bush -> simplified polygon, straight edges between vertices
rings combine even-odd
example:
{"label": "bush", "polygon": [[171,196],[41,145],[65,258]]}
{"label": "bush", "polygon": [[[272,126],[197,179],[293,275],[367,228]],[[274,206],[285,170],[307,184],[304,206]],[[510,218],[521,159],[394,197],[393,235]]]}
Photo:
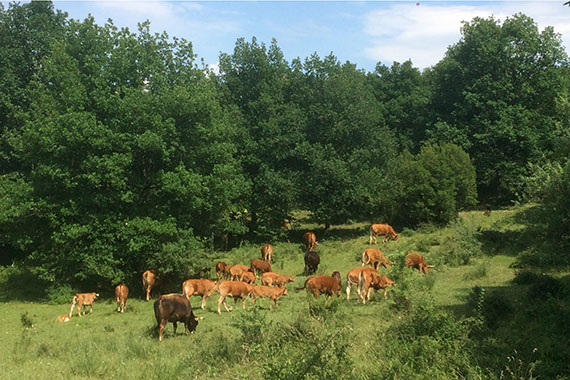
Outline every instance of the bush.
{"label": "bush", "polygon": [[482,252],[481,247],[481,243],[478,238],[480,234],[473,218],[469,219],[463,218],[458,218],[450,224],[449,227],[451,231],[450,235],[445,237],[440,247],[441,256],[444,264],[455,265],[465,265],[469,263],[472,258],[481,256]]}
{"label": "bush", "polygon": [[53,305],[56,304],[66,304],[71,303],[73,297],[76,292],[68,285],[65,284],[61,285],[53,285],[48,288],[46,292],[48,303]]}

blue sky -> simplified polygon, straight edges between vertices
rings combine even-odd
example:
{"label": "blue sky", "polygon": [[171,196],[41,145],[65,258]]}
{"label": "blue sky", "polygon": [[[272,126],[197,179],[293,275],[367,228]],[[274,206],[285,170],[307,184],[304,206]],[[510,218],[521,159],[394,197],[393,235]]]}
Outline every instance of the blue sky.
{"label": "blue sky", "polygon": [[243,37],[250,41],[253,36],[267,44],[275,37],[288,62],[297,57],[306,58],[316,51],[322,58],[332,52],[342,63],[347,60],[368,71],[372,71],[378,61],[390,66],[394,60],[402,62],[410,58],[416,67],[423,68],[433,65],[441,59],[448,46],[460,40],[461,20],[471,20],[474,16],[487,17],[493,15],[502,20],[518,12],[525,13],[536,21],[541,30],[547,26],[552,26],[562,35],[565,46],[570,46],[570,7],[562,7],[563,0],[521,1],[494,2],[490,1],[469,2],[461,1],[312,1],[308,2],[296,1],[126,1],[117,0],[113,1],[54,1],[56,8],[67,12],[71,18],[83,19],[90,13],[100,25],[110,17],[115,25],[136,30],[137,23],[149,19],[151,23],[151,29],[156,32],[167,31],[169,35],[185,38],[193,43],[195,53],[209,65],[216,66],[220,52],[231,53],[237,39]]}

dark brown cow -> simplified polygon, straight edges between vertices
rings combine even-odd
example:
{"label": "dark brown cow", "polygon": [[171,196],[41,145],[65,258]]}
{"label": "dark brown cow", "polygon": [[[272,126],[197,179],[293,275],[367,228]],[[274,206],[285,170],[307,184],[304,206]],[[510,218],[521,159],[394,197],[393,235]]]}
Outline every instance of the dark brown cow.
{"label": "dark brown cow", "polygon": [[149,301],[152,288],[153,288],[156,283],[156,273],[152,270],[146,270],[142,275],[142,280],[143,292],[146,296],[146,301]]}
{"label": "dark brown cow", "polygon": [[357,292],[357,299],[360,299],[360,295],[359,278],[362,272],[370,272],[376,274],[378,273],[376,269],[364,267],[356,268],[350,270],[347,274],[347,282],[346,291],[347,301],[351,300],[350,299],[350,293],[352,285],[356,286]]}
{"label": "dark brown cow", "polygon": [[286,275],[282,275],[277,273],[271,272],[267,272],[261,275],[261,283],[262,285],[282,287],[286,285],[287,283],[295,281],[294,277]]}
{"label": "dark brown cow", "polygon": [[320,257],[318,253],[313,251],[307,251],[304,256],[305,267],[304,272],[306,274],[311,274],[315,273],[318,268],[319,262],[320,264]]}
{"label": "dark brown cow", "polygon": [[257,272],[261,273],[260,274],[268,272],[272,272],[271,265],[267,261],[256,259],[252,259],[250,263],[250,271],[257,275]]}
{"label": "dark brown cow", "polygon": [[126,307],[126,302],[128,297],[129,291],[128,287],[124,284],[120,284],[116,286],[115,291],[115,297],[117,304],[117,312],[119,312],[124,313],[125,305]]}
{"label": "dark brown cow", "polygon": [[222,281],[218,287],[220,295],[218,302],[218,314],[222,314],[221,313],[220,307],[223,302],[225,308],[227,312],[231,312],[232,308],[227,306],[225,302],[225,297],[230,296],[236,300],[241,297],[242,301],[242,306],[245,310],[245,304],[246,298],[250,296],[253,290],[253,286],[244,282],[234,281]]}
{"label": "dark brown cow", "polygon": [[377,290],[384,289],[384,299],[388,298],[387,297],[387,291],[390,286],[396,286],[394,282],[386,276],[364,271],[359,275],[359,279],[360,297],[364,305],[366,303],[366,299],[370,300],[371,290],[373,289]]}
{"label": "dark brown cow", "polygon": [[86,313],[86,307],[90,305],[90,315],[93,309],[93,305],[95,298],[99,296],[99,294],[94,292],[90,293],[76,293],[73,298],[71,308],[69,314],[70,318],[73,310],[76,305],[78,306],[77,312],[78,316],[81,316],[81,307],[85,306],[83,313],[84,316]]}
{"label": "dark brown cow", "polygon": [[240,264],[236,264],[229,267],[229,278],[233,281],[239,281],[243,272],[248,272],[250,268],[248,266]]}
{"label": "dark brown cow", "polygon": [[186,333],[195,331],[200,318],[196,317],[193,312],[189,300],[182,294],[173,294],[162,295],[155,301],[154,306],[155,317],[157,322],[157,327],[159,331],[159,341],[162,341],[164,328],[168,322],[173,322],[174,334],[176,334],[177,322],[181,322],[184,323]]}
{"label": "dark brown cow", "polygon": [[252,302],[255,302],[256,298],[270,298],[270,312],[272,309],[273,304],[275,304],[276,308],[279,308],[277,301],[278,301],[280,297],[288,295],[287,289],[283,287],[284,288],[279,288],[268,286],[258,285],[253,287],[253,291],[251,292]]}
{"label": "dark brown cow", "polygon": [[428,274],[429,268],[431,268],[434,266],[426,264],[425,258],[416,251],[408,251],[405,260],[405,267],[407,268],[411,267],[412,268],[418,269],[420,273]]}
{"label": "dark brown cow", "polygon": [[392,264],[383,254],[380,249],[365,249],[362,254],[362,259],[361,257],[362,266],[369,265],[376,269],[380,266],[382,266],[386,268],[390,268]]}
{"label": "dark brown cow", "polygon": [[265,261],[269,263],[273,262],[272,261],[273,253],[273,248],[271,244],[265,244],[261,246],[261,258]]}
{"label": "dark brown cow", "polygon": [[391,237],[394,241],[398,241],[398,236],[394,230],[390,225],[386,224],[372,224],[370,228],[369,244],[372,244],[372,240],[374,240],[374,244],[377,244],[377,236],[379,235],[384,236],[383,242],[386,243]]}
{"label": "dark brown cow", "polygon": [[309,277],[305,282],[304,287],[294,288],[297,290],[301,290],[306,289],[313,294],[315,298],[318,298],[320,294],[332,295],[339,296],[341,291],[341,278],[340,273],[336,271],[332,273],[332,276],[317,276]]}
{"label": "dark brown cow", "polygon": [[316,235],[312,232],[307,232],[303,235],[303,239],[306,247],[306,251],[313,251],[316,247],[318,244],[316,239]]}
{"label": "dark brown cow", "polygon": [[216,291],[217,283],[213,281],[206,279],[190,279],[183,282],[182,287],[182,293],[189,301],[191,296],[201,296],[202,298],[201,309],[204,309],[206,305],[206,300],[212,292]]}
{"label": "dark brown cow", "polygon": [[218,263],[217,261],[215,268],[216,272],[217,280],[220,281],[220,279],[225,279],[227,275],[226,269],[227,265],[225,262],[221,261],[219,261]]}

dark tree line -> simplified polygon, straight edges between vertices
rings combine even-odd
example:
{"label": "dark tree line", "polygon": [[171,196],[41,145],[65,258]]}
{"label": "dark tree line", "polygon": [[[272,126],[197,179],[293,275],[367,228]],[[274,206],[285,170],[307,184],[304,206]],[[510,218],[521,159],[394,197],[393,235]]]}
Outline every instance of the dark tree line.
{"label": "dark tree line", "polygon": [[521,14],[500,22],[494,19],[476,19],[463,25],[463,36],[437,65],[422,72],[406,62],[388,67],[379,63],[372,74],[359,69],[351,62],[340,63],[334,55],[286,61],[275,40],[268,44],[238,39],[233,52],[220,55],[220,72],[217,76],[199,65],[190,41],[150,33],[148,23],[141,23],[137,32],[117,28],[110,22],[99,26],[92,17],[79,21],[70,19],[46,1],[0,7],[0,242],[4,264],[14,261],[27,263],[42,279],[126,281],[150,266],[172,276],[192,275],[208,263],[208,254],[224,233],[234,237],[278,236],[280,223],[298,209],[309,210],[317,222],[327,225],[356,220],[391,222],[399,227],[451,221],[458,211],[480,203],[501,205],[518,197],[536,167],[545,161],[563,164],[569,149],[568,58],[552,28],[539,33],[535,22]]}

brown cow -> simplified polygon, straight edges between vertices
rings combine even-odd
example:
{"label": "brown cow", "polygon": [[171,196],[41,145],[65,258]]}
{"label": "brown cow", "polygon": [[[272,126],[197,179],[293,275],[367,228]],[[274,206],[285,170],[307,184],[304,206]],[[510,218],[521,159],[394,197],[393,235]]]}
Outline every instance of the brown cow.
{"label": "brown cow", "polygon": [[378,269],[379,266],[382,266],[386,268],[390,268],[392,264],[383,254],[380,249],[365,249],[362,254],[361,262],[362,260],[362,266],[369,265],[375,269]]}
{"label": "brown cow", "polygon": [[312,232],[307,232],[303,235],[303,239],[306,247],[306,251],[311,251],[315,249],[318,244],[316,239],[316,235]]}
{"label": "brown cow", "polygon": [[388,298],[387,297],[387,291],[390,286],[395,286],[394,282],[386,276],[382,275],[378,275],[374,273],[365,271],[359,275],[359,279],[360,297],[364,305],[366,303],[366,299],[370,300],[371,290],[373,289],[377,290],[384,289],[384,299]]}
{"label": "brown cow", "polygon": [[256,298],[262,298],[266,297],[270,298],[270,312],[272,309],[273,304],[275,304],[276,308],[279,308],[277,301],[278,301],[280,297],[289,295],[285,287],[281,288],[277,288],[269,286],[258,285],[253,287],[253,290],[251,294],[252,302],[255,302]]}
{"label": "brown cow", "polygon": [[485,216],[489,217],[491,215],[491,211],[490,209],[486,209],[483,214]]}
{"label": "brown cow", "polygon": [[156,273],[152,270],[146,270],[142,275],[142,281],[143,291],[145,294],[147,303],[150,299],[150,294],[152,289],[156,283]]}
{"label": "brown cow", "polygon": [[332,273],[332,276],[317,276],[309,277],[305,282],[304,287],[294,288],[297,290],[307,289],[313,294],[315,298],[318,298],[320,294],[333,295],[340,296],[341,288],[341,278],[340,273],[336,271]]}
{"label": "brown cow", "polygon": [[359,268],[355,268],[350,270],[347,274],[347,282],[346,291],[347,301],[351,300],[350,299],[350,293],[352,285],[356,286],[357,292],[357,299],[360,299],[360,292],[359,281],[359,277],[362,272],[370,272],[376,274],[378,273],[376,269],[370,268],[361,267]]}
{"label": "brown cow", "polygon": [[236,264],[229,267],[229,278],[233,281],[237,281],[240,279],[243,272],[248,272],[250,268],[248,266],[240,264]]}
{"label": "brown cow", "polygon": [[220,261],[216,263],[215,267],[217,279],[217,281],[220,281],[221,277],[223,279],[225,279],[227,275],[226,268],[227,267],[228,267],[226,263],[222,261]]}
{"label": "brown cow", "polygon": [[261,246],[261,258],[265,261],[269,263],[273,262],[272,261],[273,253],[273,248],[271,244],[265,244]]}
{"label": "brown cow", "polygon": [[128,287],[124,284],[120,284],[116,286],[115,291],[115,296],[117,304],[117,312],[119,312],[124,313],[125,305],[126,307],[126,302],[128,297],[129,291]]}
{"label": "brown cow", "polygon": [[92,312],[94,299],[100,295],[94,292],[90,293],[76,293],[73,298],[71,308],[69,314],[70,318],[73,310],[76,305],[78,306],[77,312],[79,317],[81,314],[81,307],[85,306],[83,313],[84,316],[86,313],[86,306],[90,306],[90,315]]}
{"label": "brown cow", "polygon": [[252,272],[248,271],[246,272],[242,272],[238,280],[249,284],[253,284],[256,282],[257,278],[255,274]]}
{"label": "brown cow", "polygon": [[267,272],[262,274],[261,279],[261,285],[284,287],[287,283],[295,281],[294,277],[286,275],[282,275],[277,273],[271,272]]}
{"label": "brown cow", "polygon": [[159,341],[162,341],[163,333],[164,328],[168,322],[173,322],[174,334],[176,334],[177,322],[181,322],[184,323],[186,333],[195,331],[198,324],[199,317],[196,317],[193,312],[189,300],[184,295],[178,294],[165,294],[167,295],[162,295],[155,301],[154,306],[155,317],[157,322],[157,327],[159,331]]}
{"label": "brown cow", "polygon": [[62,323],[63,322],[69,322],[71,320],[71,316],[67,314],[62,314],[58,316],[58,322]]}
{"label": "brown cow", "polygon": [[405,260],[405,268],[409,268],[409,267],[413,268],[418,269],[420,273],[428,274],[429,269],[434,265],[428,265],[425,260],[425,258],[421,255],[419,255],[417,251],[408,251]]}
{"label": "brown cow", "polygon": [[315,273],[318,268],[319,262],[320,264],[320,257],[318,253],[313,251],[307,251],[304,256],[305,267],[304,272],[306,274],[311,274]]}
{"label": "brown cow", "polygon": [[394,241],[398,241],[398,236],[394,230],[390,225],[386,224],[372,224],[370,228],[369,244],[372,244],[372,240],[374,240],[374,244],[377,244],[377,236],[380,235],[384,236],[383,242],[386,243],[391,237]]}
{"label": "brown cow", "polygon": [[227,312],[231,312],[232,308],[227,306],[225,302],[225,297],[229,296],[233,297],[236,302],[238,298],[242,298],[242,306],[245,310],[245,302],[247,297],[250,296],[253,290],[253,286],[249,284],[243,282],[235,281],[222,281],[218,287],[220,295],[218,302],[218,314],[221,314],[220,307],[223,302],[225,308]]}
{"label": "brown cow", "polygon": [[217,283],[213,281],[206,279],[190,279],[183,282],[182,287],[182,293],[189,301],[191,296],[201,296],[202,298],[201,309],[205,309],[207,296],[208,298],[212,292],[216,291]]}
{"label": "brown cow", "polygon": [[250,263],[250,271],[257,275],[257,272],[262,273],[268,272],[272,272],[271,266],[269,262],[262,260],[256,259],[252,259]]}

